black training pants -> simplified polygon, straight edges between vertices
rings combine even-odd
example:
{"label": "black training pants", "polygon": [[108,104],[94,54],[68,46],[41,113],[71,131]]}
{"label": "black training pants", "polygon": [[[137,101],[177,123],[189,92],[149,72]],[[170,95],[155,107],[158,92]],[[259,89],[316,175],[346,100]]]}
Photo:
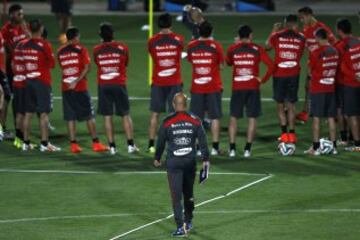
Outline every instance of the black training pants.
{"label": "black training pants", "polygon": [[[168,159],[167,164],[167,171],[168,179],[172,201],[172,203],[175,221],[178,227],[183,226],[185,220],[186,223],[191,222],[193,217],[194,203],[194,197],[193,190],[196,172],[196,164],[195,160],[183,159]],[[184,204],[184,218],[183,216],[183,212],[182,197]]]}

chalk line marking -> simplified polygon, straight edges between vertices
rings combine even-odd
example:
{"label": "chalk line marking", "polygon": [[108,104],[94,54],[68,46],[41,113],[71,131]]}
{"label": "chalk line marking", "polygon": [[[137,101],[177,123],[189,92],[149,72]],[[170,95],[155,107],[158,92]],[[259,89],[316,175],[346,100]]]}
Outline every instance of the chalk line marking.
{"label": "chalk line marking", "polygon": [[[129,97],[129,100],[134,101],[149,101],[150,99],[150,97],[144,97],[132,96],[134,97]],[[261,98],[261,101],[264,102],[273,102],[275,101],[271,98]],[[62,100],[62,97],[60,96],[53,96],[53,100]],[[228,97],[223,97],[222,100],[226,102],[229,102],[231,99]],[[91,99],[97,101],[98,99],[98,97],[91,97]],[[305,101],[303,100],[305,99],[301,98],[297,101]],[[191,99],[190,97],[189,99]]]}
{"label": "chalk line marking", "polygon": [[[262,213],[266,214],[270,213],[274,214],[295,213],[308,213],[312,214],[325,213],[333,214],[340,213],[360,213],[360,209],[350,209],[346,208],[344,209],[267,209],[248,209],[226,210],[202,211],[195,211],[194,214],[208,215],[227,214],[257,214]],[[167,213],[165,212],[152,212],[146,213],[125,213],[103,214],[80,215],[64,216],[58,216],[44,217],[30,218],[8,219],[0,219],[0,224],[6,224],[26,222],[51,221],[62,220],[83,219],[106,218],[116,218],[136,216],[147,216],[162,215]]]}
{"label": "chalk line marking", "polygon": [[[103,174],[124,175],[151,175],[166,174],[166,171],[127,171],[111,172],[89,171],[66,170],[49,170],[43,169],[45,170],[18,169],[0,169],[0,173],[33,173],[54,174]],[[228,175],[233,176],[231,175],[263,176],[267,175],[268,174],[258,173],[235,172],[210,172],[210,175]]]}
{"label": "chalk line marking", "polygon": [[[221,199],[225,198],[245,189],[267,180],[273,177],[273,175],[268,175],[266,176],[261,178],[250,183],[240,187],[223,195],[218,196],[214,198],[207,200],[195,205],[195,208],[218,200]],[[162,222],[171,218],[175,215],[171,214],[163,218],[161,218],[146,224],[138,227],[126,232],[116,236],[110,239],[111,240],[115,240],[126,236],[130,234],[141,230],[145,228],[160,222]]]}

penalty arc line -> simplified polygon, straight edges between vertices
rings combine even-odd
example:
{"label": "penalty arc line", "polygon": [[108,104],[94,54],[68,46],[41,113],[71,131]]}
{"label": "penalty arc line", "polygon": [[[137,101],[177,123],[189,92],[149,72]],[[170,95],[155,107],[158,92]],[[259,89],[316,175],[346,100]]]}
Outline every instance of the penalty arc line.
{"label": "penalty arc line", "polygon": [[[195,205],[195,208],[218,200],[221,199],[225,198],[234,194],[238,192],[246,189],[257,184],[267,180],[273,177],[273,175],[268,175],[264,177],[245,185],[238,188],[227,193],[208,200],[207,200]],[[130,234],[141,230],[157,223],[162,222],[171,218],[174,216],[174,213],[163,218],[161,218],[146,224],[138,227],[126,232],[116,236],[110,239],[111,240],[115,240],[126,236]]]}

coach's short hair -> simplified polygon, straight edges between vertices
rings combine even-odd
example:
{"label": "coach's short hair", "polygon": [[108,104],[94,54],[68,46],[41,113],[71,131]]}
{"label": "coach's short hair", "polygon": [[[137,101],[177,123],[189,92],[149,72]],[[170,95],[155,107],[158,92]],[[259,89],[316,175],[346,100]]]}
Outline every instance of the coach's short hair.
{"label": "coach's short hair", "polygon": [[319,38],[323,40],[326,40],[328,36],[328,34],[326,30],[322,28],[318,29],[315,33],[315,37]]}
{"label": "coach's short hair", "polygon": [[240,38],[240,39],[249,38],[252,32],[253,32],[252,28],[248,25],[243,25],[239,27],[238,34]]}
{"label": "coach's short hair", "polygon": [[199,35],[202,37],[207,38],[211,36],[213,31],[213,27],[211,23],[207,21],[202,22],[199,26]]}
{"label": "coach's short hair", "polygon": [[308,7],[310,6],[306,6],[301,8],[298,10],[298,13],[306,15],[313,15],[313,11],[312,8]]}
{"label": "coach's short hair", "polygon": [[29,26],[31,33],[36,33],[40,31],[40,30],[43,26],[43,25],[40,19],[33,19],[35,20],[31,20],[29,24]]}
{"label": "coach's short hair", "polygon": [[69,41],[74,39],[79,36],[80,31],[79,30],[77,27],[71,26],[73,27],[69,27],[66,32],[66,37],[68,41],[69,39]]}
{"label": "coach's short hair", "polygon": [[170,14],[168,13],[163,13],[165,14],[161,14],[158,19],[158,27],[162,29],[165,28],[170,28],[172,25],[172,18]]}
{"label": "coach's short hair", "polygon": [[113,40],[114,36],[114,31],[111,23],[105,22],[100,24],[100,36],[105,42],[109,42]]}
{"label": "coach's short hair", "polygon": [[347,19],[339,19],[337,22],[337,29],[342,31],[345,34],[351,34],[352,32],[352,27],[351,22]]}
{"label": "coach's short hair", "polygon": [[19,4],[12,4],[9,8],[8,12],[9,14],[10,15],[17,11],[19,11],[23,9],[21,5]]}
{"label": "coach's short hair", "polygon": [[297,23],[298,19],[298,17],[294,14],[290,14],[285,17],[285,22],[288,23]]}

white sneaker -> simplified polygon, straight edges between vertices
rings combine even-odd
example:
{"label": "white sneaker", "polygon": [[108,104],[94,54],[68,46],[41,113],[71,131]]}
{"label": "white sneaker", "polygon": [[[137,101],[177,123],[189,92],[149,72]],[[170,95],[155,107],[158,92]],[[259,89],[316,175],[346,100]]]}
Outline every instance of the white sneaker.
{"label": "white sneaker", "polygon": [[0,142],[3,141],[4,137],[4,135],[3,131],[0,131]]}
{"label": "white sneaker", "polygon": [[56,152],[61,151],[61,148],[51,144],[52,143],[48,143],[48,145],[46,146],[42,144],[40,144],[40,151],[43,152]]}
{"label": "white sneaker", "polygon": [[251,156],[251,151],[247,150],[245,150],[244,153],[244,157],[247,158]]}
{"label": "white sneaker", "polygon": [[31,145],[29,144],[23,143],[21,148],[23,152],[24,151],[28,151],[31,150]]}
{"label": "white sneaker", "polygon": [[229,157],[235,157],[236,155],[236,151],[233,149],[229,151]]}
{"label": "white sneaker", "polygon": [[200,156],[202,155],[200,150],[197,150],[196,154],[198,157],[202,157]]}
{"label": "white sneaker", "polygon": [[317,150],[312,149],[314,148],[312,147],[311,146],[308,150],[304,151],[304,155],[305,154],[316,156],[319,156],[321,154],[320,149],[319,147]]}
{"label": "white sneaker", "polygon": [[111,155],[115,155],[117,153],[117,149],[114,147],[110,147],[109,151]]}
{"label": "white sneaker", "polygon": [[338,152],[336,148],[334,148],[331,153],[331,154],[336,155],[338,154]]}
{"label": "white sneaker", "polygon": [[211,156],[218,156],[219,155],[219,151],[214,148],[212,148],[211,152]]}
{"label": "white sneaker", "polygon": [[130,154],[134,153],[139,152],[139,148],[136,147],[136,145],[130,146],[132,145],[128,145],[128,153]]}

